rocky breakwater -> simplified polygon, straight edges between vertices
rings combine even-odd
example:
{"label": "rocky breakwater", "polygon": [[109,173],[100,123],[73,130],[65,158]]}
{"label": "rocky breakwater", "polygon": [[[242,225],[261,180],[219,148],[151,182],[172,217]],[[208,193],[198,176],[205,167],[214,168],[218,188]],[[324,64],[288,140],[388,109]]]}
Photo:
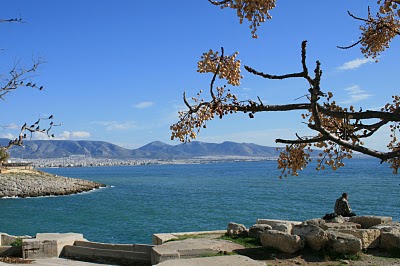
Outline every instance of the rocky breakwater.
{"label": "rocky breakwater", "polygon": [[9,197],[22,197],[55,196],[75,194],[88,191],[102,187],[106,185],[95,182],[73,178],[69,178],[51,174],[37,170],[22,170],[20,171],[11,171],[4,174],[0,174],[0,198]]}

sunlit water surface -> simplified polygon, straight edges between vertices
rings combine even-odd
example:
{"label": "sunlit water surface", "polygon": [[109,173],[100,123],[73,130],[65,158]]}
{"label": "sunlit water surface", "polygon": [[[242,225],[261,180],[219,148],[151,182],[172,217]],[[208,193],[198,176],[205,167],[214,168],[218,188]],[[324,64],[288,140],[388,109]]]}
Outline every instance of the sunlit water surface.
{"label": "sunlit water surface", "polygon": [[344,192],[349,192],[352,209],[359,215],[377,215],[392,216],[396,221],[400,220],[400,179],[398,175],[393,175],[387,165],[380,165],[377,160],[366,159],[362,160],[350,160],[345,168],[335,172],[331,171],[316,172],[311,164],[299,177],[291,177],[280,180],[275,161],[259,162],[245,162],[181,165],[156,165],[123,167],[61,168],[43,169],[48,172],[64,176],[82,178],[107,184],[109,187],[92,192],[69,196],[16,199],[0,199],[0,231],[15,235],[34,235],[41,232],[80,232],[90,241],[117,243],[151,243],[152,233],[177,232],[225,229],[228,223],[232,221],[251,226],[259,218],[295,220],[303,220],[322,216],[333,211],[334,200]]}

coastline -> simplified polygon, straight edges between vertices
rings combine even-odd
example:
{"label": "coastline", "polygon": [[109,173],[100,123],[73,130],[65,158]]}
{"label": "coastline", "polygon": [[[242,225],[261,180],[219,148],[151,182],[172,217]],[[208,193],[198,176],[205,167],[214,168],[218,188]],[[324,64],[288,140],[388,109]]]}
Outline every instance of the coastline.
{"label": "coastline", "polygon": [[14,171],[4,174],[0,174],[0,198],[13,198],[17,197],[21,198],[47,196],[59,196],[75,194],[92,191],[94,189],[98,189],[106,186],[106,185],[99,183],[81,179],[71,178],[56,175],[33,169],[35,170]]}

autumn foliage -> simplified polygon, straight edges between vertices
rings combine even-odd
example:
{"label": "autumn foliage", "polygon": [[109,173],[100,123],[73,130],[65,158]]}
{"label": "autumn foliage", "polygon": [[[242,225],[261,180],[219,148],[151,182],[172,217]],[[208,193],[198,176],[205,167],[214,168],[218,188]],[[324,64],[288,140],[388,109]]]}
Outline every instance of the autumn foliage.
{"label": "autumn foliage", "polygon": [[[198,64],[198,72],[212,74],[210,86],[207,90],[209,95],[209,100],[204,100],[202,90],[189,102],[184,94],[184,101],[188,110],[179,112],[179,121],[171,126],[172,134],[171,139],[178,139],[183,142],[188,142],[196,137],[200,130],[207,127],[207,122],[217,117],[221,118],[226,115],[240,112],[247,113],[251,119],[255,113],[280,111],[303,110],[302,118],[307,126],[316,133],[313,137],[298,135],[292,140],[276,139],[276,142],[286,144],[286,147],[282,149],[278,161],[278,167],[282,172],[281,176],[296,175],[313,160],[311,153],[315,150],[318,154],[316,170],[323,170],[329,167],[334,170],[344,166],[344,159],[352,158],[354,151],[377,158],[389,164],[395,174],[400,166],[400,143],[397,136],[400,132],[400,97],[396,94],[380,111],[364,110],[355,110],[353,106],[347,107],[339,106],[333,99],[333,93],[324,91],[320,86],[322,73],[321,64],[318,60],[311,72],[306,61],[307,44],[305,40],[301,46],[301,53],[298,72],[279,75],[268,74],[254,69],[249,66],[244,66],[245,70],[254,75],[271,80],[280,80],[294,78],[304,78],[310,86],[306,89],[307,94],[303,103],[276,105],[265,105],[260,98],[253,100],[241,100],[231,92],[228,86],[239,86],[241,78],[241,61],[237,59],[238,52],[231,55],[225,55],[223,47],[219,53],[211,50],[203,54]],[[362,22],[360,26],[361,33],[358,42],[350,46],[341,48],[351,48],[359,44],[364,55],[376,59],[378,55],[388,47],[393,38],[399,35],[399,21],[400,11],[398,7],[399,1],[393,0],[378,1],[378,13],[373,17],[368,6],[368,18],[360,18],[349,12],[350,16]],[[208,1],[223,8],[235,8],[241,24],[245,18],[251,23],[251,33],[255,38],[258,25],[271,17],[269,11],[275,7],[276,1],[272,0],[246,0],[212,1]],[[385,125],[389,125],[391,131],[387,151],[378,151],[365,146],[364,140],[370,137]],[[220,86],[215,86],[216,78],[226,80],[226,85]]]}

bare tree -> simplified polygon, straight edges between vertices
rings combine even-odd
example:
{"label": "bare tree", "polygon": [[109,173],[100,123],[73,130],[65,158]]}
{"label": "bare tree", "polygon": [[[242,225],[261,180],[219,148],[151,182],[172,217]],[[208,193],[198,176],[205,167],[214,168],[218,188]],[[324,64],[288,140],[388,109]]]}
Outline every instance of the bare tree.
{"label": "bare tree", "polygon": [[[240,100],[224,85],[220,87],[215,87],[216,78],[226,79],[227,83],[233,86],[239,85],[241,77],[240,70],[241,61],[236,59],[237,53],[226,56],[222,47],[220,53],[211,50],[203,55],[198,65],[198,73],[213,73],[210,84],[209,93],[210,100],[201,99],[202,90],[193,99],[191,105],[184,94],[183,100],[189,110],[179,112],[179,121],[171,127],[172,133],[171,140],[176,138],[185,143],[195,138],[201,129],[206,127],[207,121],[217,117],[221,118],[225,115],[239,112],[248,113],[249,117],[254,118],[255,113],[266,112],[304,110],[302,117],[308,128],[315,132],[315,136],[300,136],[296,133],[296,138],[291,140],[277,138],[275,142],[286,144],[286,148],[281,151],[278,161],[278,168],[282,170],[281,176],[296,175],[312,160],[311,155],[313,146],[319,150],[319,157],[317,161],[317,170],[323,170],[328,166],[334,170],[345,165],[343,159],[352,157],[353,152],[359,152],[379,159],[383,162],[388,162],[394,173],[398,173],[400,165],[400,142],[396,139],[400,131],[400,95],[392,96],[392,102],[388,103],[379,111],[365,110],[355,111],[353,105],[347,108],[339,106],[332,98],[333,93],[323,91],[320,85],[322,76],[321,63],[317,61],[312,72],[309,71],[306,60],[306,41],[302,42],[299,72],[277,75],[266,74],[249,66],[243,67],[250,73],[263,78],[274,80],[301,78],[307,82],[305,102],[301,103],[278,105],[265,105],[260,98],[256,100]],[[392,12],[388,16],[394,19],[390,25],[375,21],[369,13],[369,18],[363,21],[368,25],[361,28],[363,32],[360,41],[362,53],[366,56],[376,57],[394,36],[398,35],[399,18],[396,2],[387,0],[380,4],[385,8],[384,12]],[[364,145],[364,140],[370,137],[385,125],[389,125],[391,130],[390,140],[387,145],[388,151],[377,151]],[[276,1],[222,1],[218,2],[209,0],[213,4],[242,9],[253,13],[245,15],[238,11],[239,18],[247,17],[252,22],[257,13],[253,10],[261,7],[255,3],[268,2],[272,5]],[[377,16],[386,22],[388,18],[379,13]],[[258,12],[268,12],[265,8]],[[380,34],[383,30],[387,35]]]}
{"label": "bare tree", "polygon": [[[39,66],[43,64],[43,60],[39,58],[33,62],[30,68],[20,67],[19,62],[7,73],[0,75],[0,99],[5,101],[5,97],[10,93],[22,87],[36,89],[41,91],[44,87],[32,82],[33,77]],[[50,130],[55,126],[60,126],[53,123],[53,115],[50,116],[44,118],[40,118],[30,126],[26,122],[21,128],[18,135],[15,139],[10,140],[8,144],[4,146],[0,146],[0,166],[8,157],[7,150],[13,146],[22,146],[25,139],[32,138],[32,134],[36,132],[46,134],[50,137],[54,137],[54,135],[50,134]],[[16,22],[21,23],[23,19],[17,18],[11,19],[0,20],[0,23],[11,23]],[[49,124],[45,126],[41,125],[43,120],[49,120]],[[4,128],[7,126],[1,126]]]}

